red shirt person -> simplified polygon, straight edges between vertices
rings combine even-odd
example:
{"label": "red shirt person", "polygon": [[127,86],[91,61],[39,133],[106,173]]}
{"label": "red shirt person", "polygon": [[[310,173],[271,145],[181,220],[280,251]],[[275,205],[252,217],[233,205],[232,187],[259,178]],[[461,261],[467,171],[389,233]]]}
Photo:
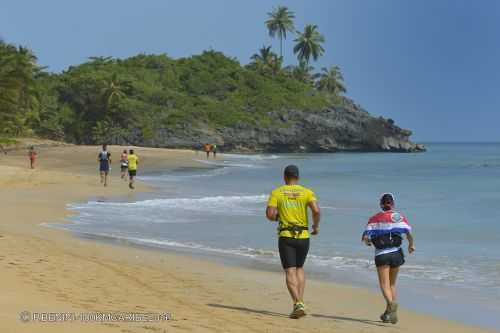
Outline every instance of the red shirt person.
{"label": "red shirt person", "polygon": [[29,148],[28,155],[30,162],[30,168],[33,169],[35,168],[35,163],[37,155],[37,153],[34,148],[33,146]]}

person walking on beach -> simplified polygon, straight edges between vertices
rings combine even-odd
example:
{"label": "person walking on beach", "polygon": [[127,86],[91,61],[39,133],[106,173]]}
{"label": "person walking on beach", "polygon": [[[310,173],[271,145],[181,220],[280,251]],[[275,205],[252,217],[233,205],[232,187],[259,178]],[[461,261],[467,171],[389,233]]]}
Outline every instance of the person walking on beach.
{"label": "person walking on beach", "polygon": [[297,319],[306,315],[306,310],[304,302],[305,274],[303,267],[309,250],[309,241],[308,216],[307,207],[312,211],[313,223],[311,235],[317,235],[319,232],[320,216],[320,210],[314,191],[299,185],[299,170],[297,166],[293,165],[288,165],[284,171],[284,179],[285,185],[278,187],[271,192],[267,205],[266,216],[270,221],[279,221],[278,232],[279,239],[278,244],[279,252],[282,266],[285,272],[286,282],[287,287],[293,302],[293,309],[289,318]]}
{"label": "person walking on beach", "polygon": [[127,181],[128,162],[128,157],[127,150],[123,150],[123,151],[120,158],[121,178],[122,179],[125,181]]}
{"label": "person walking on beach", "polygon": [[385,312],[379,317],[383,322],[395,324],[398,322],[396,296],[396,282],[400,266],[405,263],[404,256],[401,246],[402,244],[402,235],[406,234],[409,243],[408,250],[410,254],[415,251],[414,240],[411,232],[411,228],[406,217],[394,210],[395,202],[393,194],[389,193],[384,193],[380,199],[380,206],[382,211],[374,215],[370,218],[361,239],[366,245],[375,247],[375,263],[377,270],[380,288],[387,304]]}
{"label": "person walking on beach", "polygon": [[99,165],[100,174],[101,180],[101,184],[103,184],[106,188],[108,180],[108,176],[110,169],[111,159],[111,155],[112,154],[107,151],[107,145],[103,143],[102,147],[102,151],[98,154],[98,158],[97,158]]}
{"label": "person walking on beach", "polygon": [[33,169],[35,168],[35,163],[37,155],[37,152],[36,152],[34,147],[32,146],[31,146],[28,152],[28,155],[30,163],[30,168]]}
{"label": "person walking on beach", "polygon": [[128,163],[129,183],[129,188],[131,189],[135,189],[134,185],[135,179],[137,172],[137,168],[139,163],[139,159],[137,155],[135,155],[134,150],[130,148],[128,156]]}

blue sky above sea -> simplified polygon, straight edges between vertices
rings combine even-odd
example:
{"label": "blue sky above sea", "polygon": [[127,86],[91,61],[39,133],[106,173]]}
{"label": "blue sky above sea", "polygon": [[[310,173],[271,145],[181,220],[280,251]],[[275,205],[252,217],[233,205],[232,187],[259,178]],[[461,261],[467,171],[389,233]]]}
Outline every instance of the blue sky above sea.
{"label": "blue sky above sea", "polygon": [[[278,41],[269,38],[264,23],[267,14],[275,5],[286,5],[297,14],[296,24],[299,31],[308,23],[317,24],[326,38],[326,55],[313,65],[318,68],[335,64],[342,68],[349,89],[348,94],[371,113],[393,119],[401,126],[413,130],[415,141],[477,142],[482,141],[500,141],[499,121],[500,95],[497,91],[500,86],[500,2],[492,0],[473,1],[453,0],[382,0],[296,0],[284,1],[264,0],[244,1],[226,0],[138,1],[124,0],[51,1],[19,0],[0,3],[0,37],[8,42],[28,46],[37,54],[40,63],[53,71],[62,71],[70,65],[83,62],[90,56],[128,57],[138,53],[166,53],[173,57],[184,57],[212,48],[237,58],[244,64],[262,46],[271,44],[278,50]],[[285,63],[290,64],[297,62],[292,52],[293,35],[285,43]]]}

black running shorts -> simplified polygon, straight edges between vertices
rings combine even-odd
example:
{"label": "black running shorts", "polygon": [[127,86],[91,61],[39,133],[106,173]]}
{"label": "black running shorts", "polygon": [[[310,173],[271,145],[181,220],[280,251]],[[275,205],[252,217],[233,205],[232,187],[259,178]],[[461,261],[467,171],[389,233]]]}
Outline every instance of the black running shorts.
{"label": "black running shorts", "polygon": [[389,253],[376,256],[375,257],[375,263],[377,267],[384,266],[389,266],[392,268],[396,268],[401,266],[405,263],[404,256],[402,249],[399,249],[399,251]]}
{"label": "black running shorts", "polygon": [[278,245],[279,247],[279,251],[282,267],[285,269],[292,267],[303,267],[308,253],[310,243],[309,238],[305,239],[299,239],[287,237],[279,237]]}
{"label": "black running shorts", "polygon": [[136,176],[137,172],[137,170],[128,170],[129,176],[133,177]]}

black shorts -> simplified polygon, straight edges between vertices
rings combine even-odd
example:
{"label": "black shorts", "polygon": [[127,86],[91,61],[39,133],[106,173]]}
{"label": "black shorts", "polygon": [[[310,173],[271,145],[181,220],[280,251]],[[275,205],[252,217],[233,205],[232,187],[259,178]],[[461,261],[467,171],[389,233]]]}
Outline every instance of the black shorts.
{"label": "black shorts", "polygon": [[137,170],[128,170],[128,172],[129,176],[133,177],[136,176],[137,172]]}
{"label": "black shorts", "polygon": [[402,249],[399,249],[399,251],[389,253],[376,256],[375,257],[375,264],[377,267],[384,266],[389,266],[392,268],[396,268],[401,266],[405,263],[404,256]]}
{"label": "black shorts", "polygon": [[105,172],[105,173],[109,172],[110,166],[109,167],[109,162],[105,160],[101,160],[103,161],[100,161],[100,169],[99,167],[100,172]]}
{"label": "black shorts", "polygon": [[309,250],[309,238],[305,239],[300,239],[285,237],[279,237],[278,245],[279,247],[279,251],[282,267],[285,269],[292,267],[303,267]]}

